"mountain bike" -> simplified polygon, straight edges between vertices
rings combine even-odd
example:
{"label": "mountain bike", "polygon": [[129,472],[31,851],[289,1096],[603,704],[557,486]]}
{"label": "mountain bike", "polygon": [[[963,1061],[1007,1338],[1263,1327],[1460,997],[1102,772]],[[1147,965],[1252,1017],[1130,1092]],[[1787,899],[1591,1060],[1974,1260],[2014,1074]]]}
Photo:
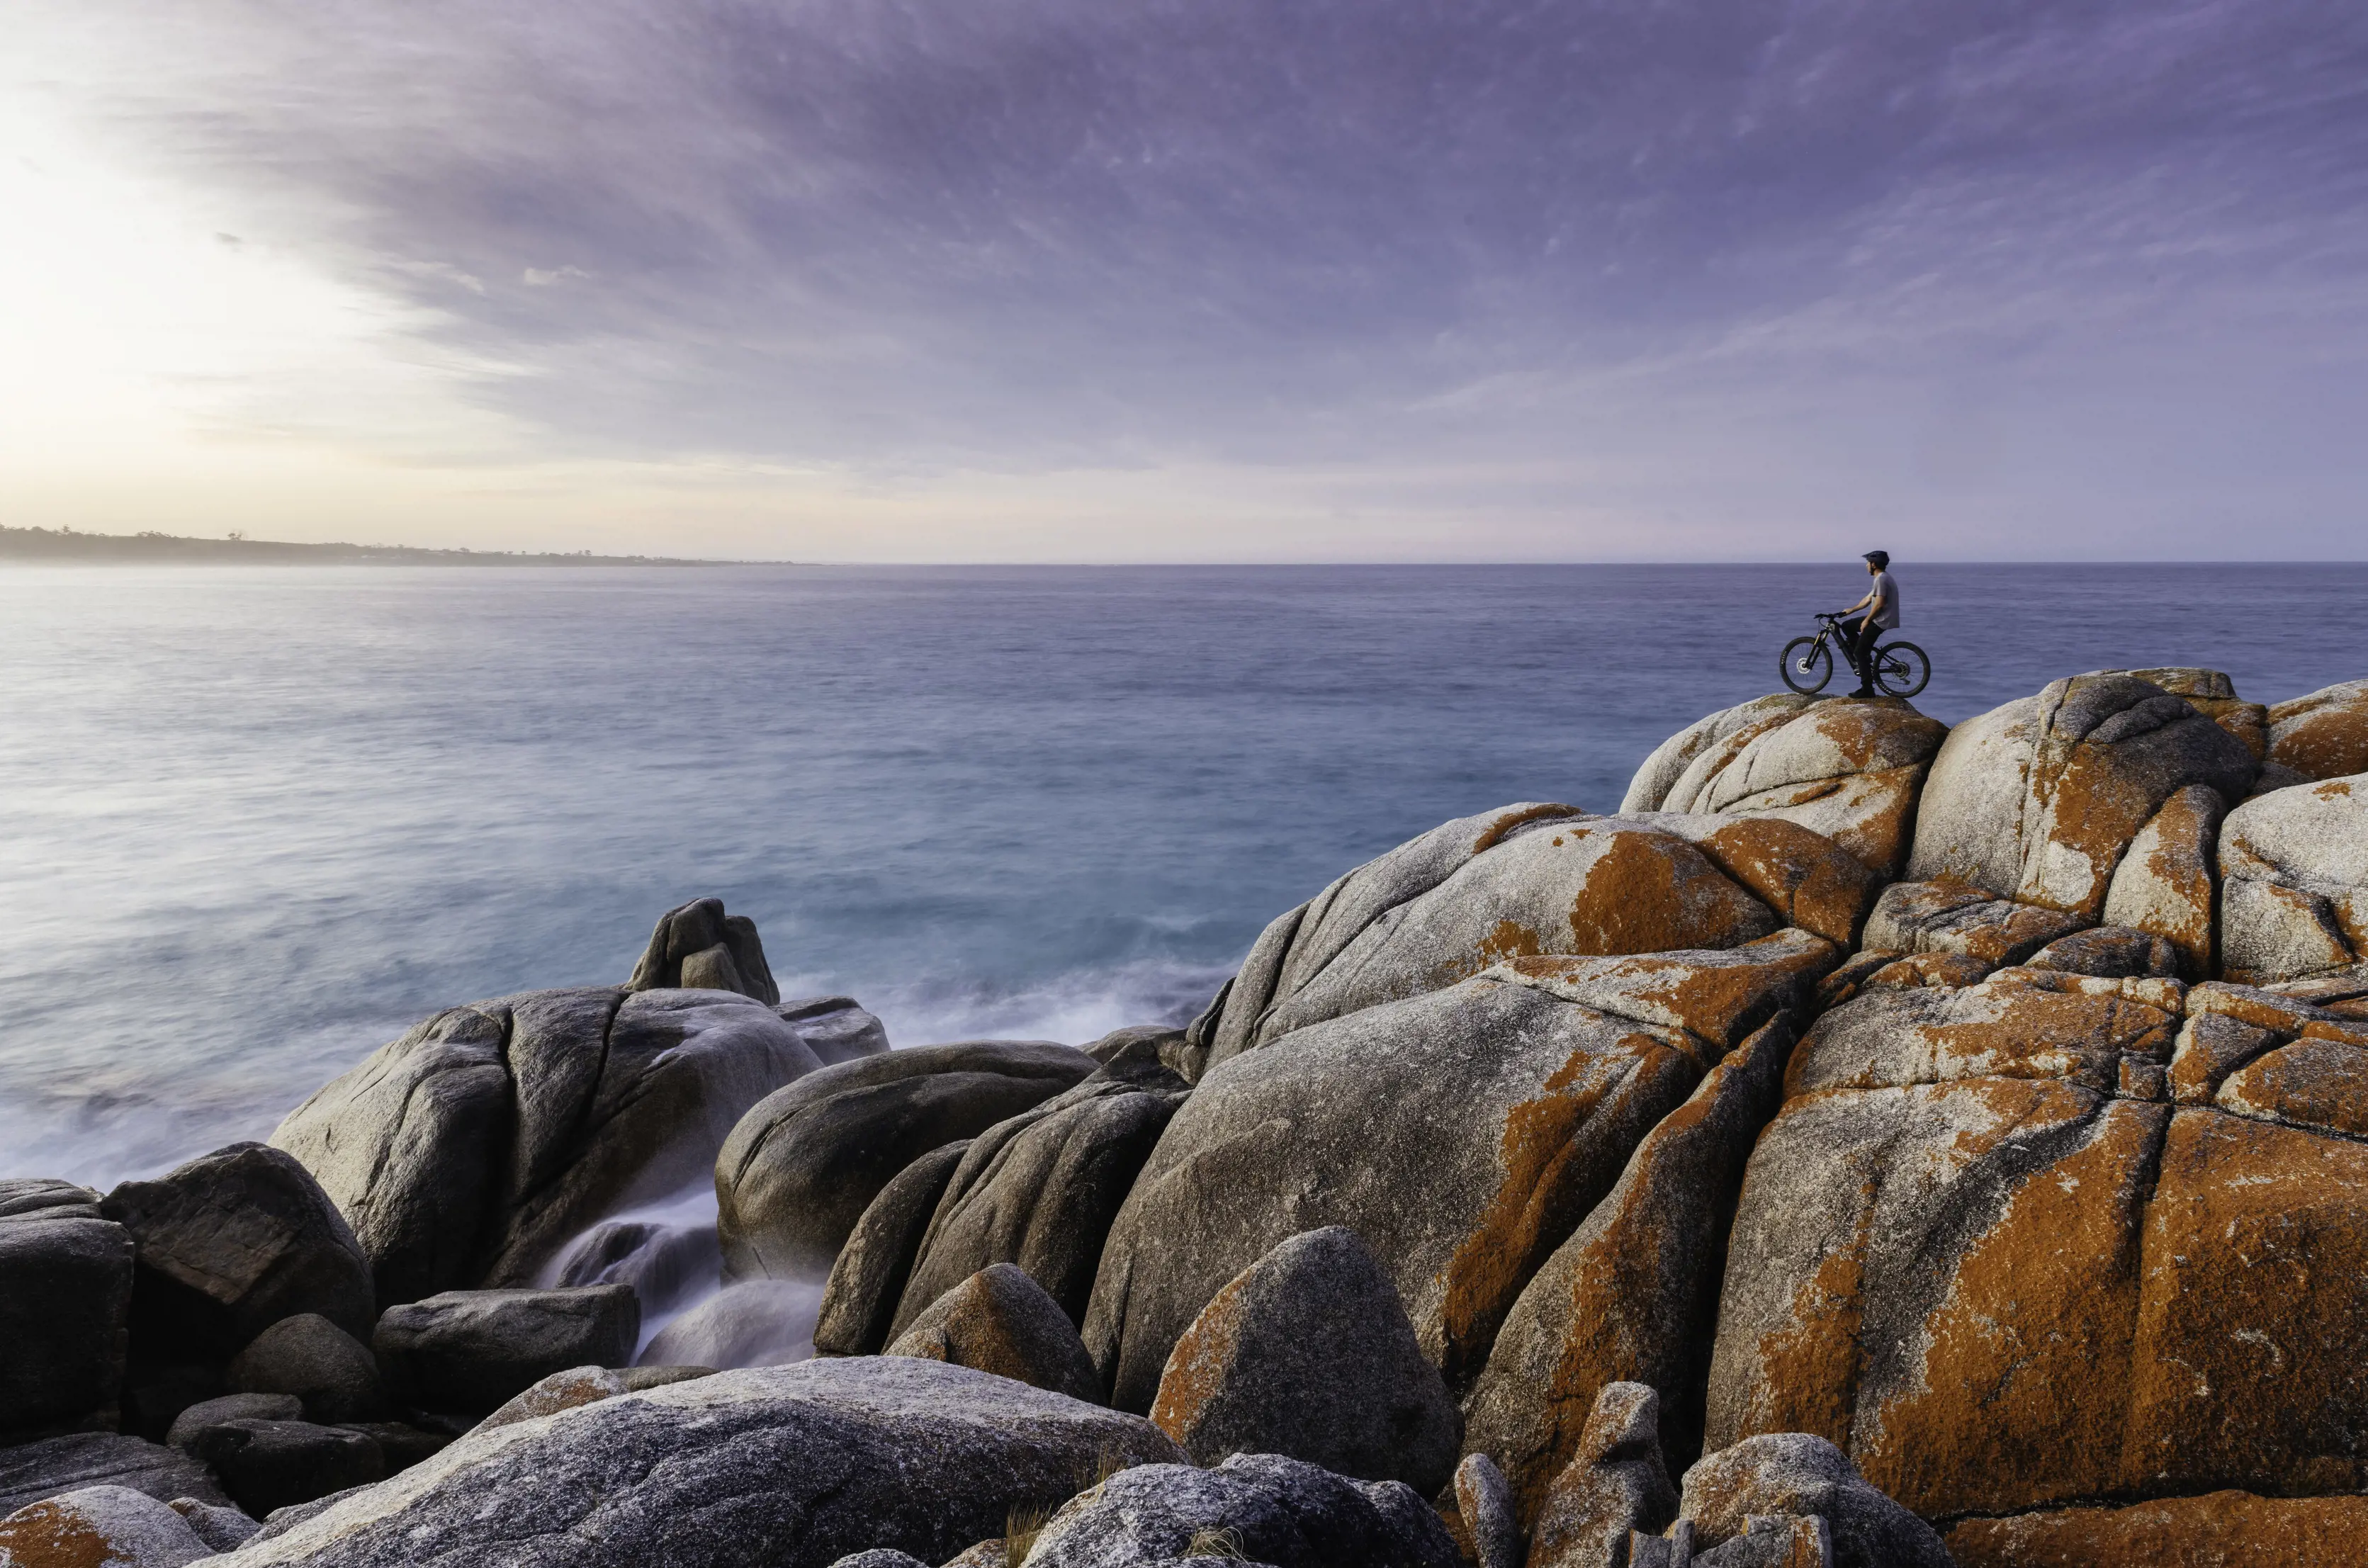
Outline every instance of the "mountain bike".
{"label": "mountain bike", "polygon": [[[1822,628],[1816,635],[1797,638],[1787,644],[1782,656],[1781,673],[1785,685],[1797,693],[1814,694],[1822,690],[1831,678],[1836,662],[1833,647],[1844,638],[1843,615],[1824,612],[1816,616]],[[1873,683],[1881,693],[1898,698],[1911,698],[1923,690],[1930,678],[1930,661],[1919,647],[1904,640],[1878,645],[1873,652]]]}

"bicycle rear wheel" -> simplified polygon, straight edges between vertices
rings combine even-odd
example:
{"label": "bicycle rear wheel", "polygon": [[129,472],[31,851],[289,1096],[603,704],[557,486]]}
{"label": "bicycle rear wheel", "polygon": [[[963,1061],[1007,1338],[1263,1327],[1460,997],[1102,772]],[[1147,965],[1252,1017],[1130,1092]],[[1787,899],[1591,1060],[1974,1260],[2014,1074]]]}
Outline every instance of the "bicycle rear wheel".
{"label": "bicycle rear wheel", "polygon": [[1877,649],[1875,658],[1875,684],[1884,694],[1899,698],[1911,698],[1923,690],[1930,678],[1930,662],[1923,651],[1914,643],[1902,641],[1886,644]]}
{"label": "bicycle rear wheel", "polygon": [[1782,656],[1780,672],[1786,686],[1797,693],[1814,694],[1823,689],[1832,676],[1833,661],[1830,650],[1819,637],[1804,636],[1794,640],[1786,645]]}

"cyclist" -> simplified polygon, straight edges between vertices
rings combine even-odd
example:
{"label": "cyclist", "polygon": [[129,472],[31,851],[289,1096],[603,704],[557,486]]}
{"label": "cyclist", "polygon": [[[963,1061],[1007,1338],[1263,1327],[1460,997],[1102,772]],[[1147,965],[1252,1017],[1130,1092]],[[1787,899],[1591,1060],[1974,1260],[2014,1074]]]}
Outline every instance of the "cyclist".
{"label": "cyclist", "polygon": [[1843,650],[1859,676],[1859,686],[1851,695],[1861,698],[1874,696],[1873,652],[1880,632],[1896,630],[1900,624],[1898,586],[1887,570],[1890,557],[1885,551],[1874,550],[1863,555],[1873,584],[1866,596],[1840,614],[1842,619],[1865,611],[1857,628],[1844,627]]}

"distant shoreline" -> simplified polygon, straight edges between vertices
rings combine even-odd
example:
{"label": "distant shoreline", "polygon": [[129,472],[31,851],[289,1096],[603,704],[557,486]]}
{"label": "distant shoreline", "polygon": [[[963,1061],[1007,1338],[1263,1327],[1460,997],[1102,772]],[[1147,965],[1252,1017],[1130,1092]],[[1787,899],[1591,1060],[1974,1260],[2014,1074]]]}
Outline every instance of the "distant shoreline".
{"label": "distant shoreline", "polygon": [[0,527],[0,563],[157,564],[445,565],[492,567],[659,566],[689,568],[790,563],[576,553],[487,551],[399,546],[192,538],[149,532],[128,536]]}

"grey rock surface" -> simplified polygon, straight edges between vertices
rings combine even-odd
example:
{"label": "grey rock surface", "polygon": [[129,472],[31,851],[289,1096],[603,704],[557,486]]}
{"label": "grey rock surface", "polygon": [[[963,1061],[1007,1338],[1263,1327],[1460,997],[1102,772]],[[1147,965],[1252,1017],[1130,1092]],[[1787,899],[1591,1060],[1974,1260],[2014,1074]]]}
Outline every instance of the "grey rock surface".
{"label": "grey rock surface", "polygon": [[2106,978],[2178,977],[2181,968],[2178,951],[2167,938],[2146,932],[2119,926],[2100,926],[2055,939],[2027,959],[2025,967]]}
{"label": "grey rock surface", "polygon": [[2368,773],[2317,782],[2246,801],[2228,814],[2221,828],[2217,854],[2221,882],[2221,949],[2226,977],[2253,984],[2284,982],[2343,969],[2368,959]]}
{"label": "grey rock surface", "polygon": [[721,900],[702,897],[662,915],[624,989],[634,992],[666,989],[704,989],[734,992],[770,1006],[780,1001],[755,923],[746,917],[728,915]]}
{"label": "grey rock surface", "polygon": [[929,1151],[979,1132],[1072,1086],[1095,1070],[1099,1063],[1069,1046],[1037,1041],[979,1041],[908,1049],[851,1061],[818,1071],[766,1097],[738,1120],[713,1164],[726,1278],[824,1277],[870,1201],[908,1164]]}
{"label": "grey rock surface", "polygon": [[125,1229],[98,1216],[96,1194],[67,1183],[34,1179],[0,1183],[0,1342],[8,1351],[0,1360],[0,1443],[47,1432],[115,1425],[128,1356],[130,1312],[134,1282],[134,1248]]}
{"label": "grey rock surface", "polygon": [[344,1214],[370,1260],[381,1306],[410,1301],[446,1289],[529,1284],[567,1243],[612,1213],[668,1197],[705,1177],[724,1138],[747,1107],[822,1063],[795,1028],[762,1002],[718,991],[585,988],[521,994],[440,1012],[319,1091],[284,1119],[270,1142],[303,1162]]}
{"label": "grey rock surface", "polygon": [[1100,1464],[1180,1463],[1182,1455],[1146,1422],[975,1371],[920,1359],[863,1358],[717,1374],[470,1435],[427,1463],[336,1504],[233,1556],[223,1568],[293,1562],[329,1568],[824,1568],[850,1552],[886,1547],[933,1563],[1002,1530],[1015,1508],[1053,1506],[1092,1482]]}
{"label": "grey rock surface", "polygon": [[891,1047],[883,1023],[849,996],[829,996],[796,999],[778,1005],[775,1013],[794,1028],[820,1060],[826,1065],[886,1052]]}
{"label": "grey rock surface", "polygon": [[78,1489],[28,1506],[0,1519],[0,1563],[12,1568],[173,1568],[213,1556],[214,1551],[172,1506],[136,1490],[104,1484]]}
{"label": "grey rock surface", "polygon": [[370,1264],[346,1221],[312,1175],[292,1155],[263,1144],[244,1142],[199,1157],[155,1180],[120,1183],[103,1201],[102,1211],[131,1233],[138,1252],[131,1324],[135,1355],[146,1360],[228,1360],[268,1325],[299,1313],[318,1313],[354,1335],[367,1335],[376,1314]]}
{"label": "grey rock surface", "polygon": [[167,1505],[188,1523],[192,1532],[214,1553],[229,1552],[254,1537],[260,1528],[259,1522],[234,1506],[211,1506],[191,1498],[176,1498]]}
{"label": "grey rock surface", "polygon": [[199,1403],[188,1407],[173,1422],[166,1437],[167,1446],[189,1453],[194,1437],[210,1426],[237,1420],[297,1421],[305,1415],[302,1402],[297,1395],[281,1393],[234,1393]]}
{"label": "grey rock surface", "polygon": [[724,1368],[770,1367],[802,1359],[812,1353],[814,1326],[822,1290],[809,1281],[758,1279],[731,1285],[659,1329],[641,1353],[649,1364],[689,1364]]}
{"label": "grey rock surface", "polygon": [[1526,1536],[1520,1524],[1510,1485],[1501,1471],[1484,1452],[1467,1454],[1457,1465],[1453,1479],[1453,1492],[1460,1516],[1470,1539],[1477,1568],[1522,1568],[1526,1555]]}
{"label": "grey rock surface", "polygon": [[279,1508],[303,1503],[383,1479],[387,1468],[379,1444],[364,1431],[301,1422],[241,1419],[209,1426],[191,1439],[192,1454],[212,1469],[235,1504],[250,1516],[261,1517]]}
{"label": "grey rock surface", "polygon": [[900,1335],[928,1306],[962,1280],[995,1264],[1016,1264],[1049,1293],[1074,1323],[1083,1320],[1109,1227],[1189,1085],[1158,1060],[1156,1045],[1136,1041],[1075,1087],[978,1133],[954,1168],[918,1246],[890,1332]]}
{"label": "grey rock surface", "polygon": [[1664,1465],[1658,1427],[1659,1398],[1654,1390],[1636,1382],[1614,1381],[1601,1387],[1571,1461],[1552,1480],[1536,1512],[1529,1562],[1535,1568],[1589,1568],[1617,1563],[1633,1533],[1658,1534],[1678,1511],[1679,1495]]}
{"label": "grey rock surface", "polygon": [[990,1266],[954,1287],[923,1311],[885,1350],[887,1356],[925,1358],[978,1369],[1098,1404],[1103,1398],[1099,1378],[1070,1318],[1033,1278],[1015,1265],[1002,1263]]}
{"label": "grey rock surface", "polygon": [[892,1549],[877,1548],[851,1553],[837,1560],[830,1568],[931,1568],[930,1564],[926,1563],[905,1552]]}
{"label": "grey rock surface", "polygon": [[1138,1568],[1147,1564],[1219,1556],[1289,1568],[1457,1568],[1463,1560],[1437,1513],[1409,1488],[1394,1482],[1359,1483],[1303,1462],[1274,1455],[1237,1455],[1212,1471],[1160,1463],[1124,1471],[1063,1506],[1039,1537],[1027,1560],[1031,1568]]}
{"label": "grey rock surface", "polygon": [[1151,1419],[1204,1466],[1240,1453],[1280,1453],[1356,1479],[1402,1481],[1429,1496],[1448,1483],[1456,1464],[1462,1423],[1437,1369],[1424,1358],[1395,1283],[1351,1230],[1336,1225],[1287,1238],[1225,1285],[1196,1317],[1167,1359]]}
{"label": "grey rock surface", "polygon": [[2055,681],[2035,697],[2015,701],[1955,726],[1931,765],[1917,810],[1917,827],[1907,875],[1912,880],[1958,879],[2002,898],[2099,917],[2113,873],[2137,834],[2174,793],[2191,785],[2204,784],[2226,801],[2241,800],[2250,789],[2260,767],[2244,744],[2182,698],[2133,676],[2098,673]]}
{"label": "grey rock surface", "polygon": [[714,1367],[658,1364],[620,1369],[585,1366],[550,1374],[509,1400],[471,1429],[481,1430],[528,1420],[603,1399],[713,1374]]}
{"label": "grey rock surface", "polygon": [[217,1506],[229,1503],[207,1468],[177,1450],[135,1437],[110,1433],[81,1433],[0,1448],[0,1515],[84,1486],[112,1485],[128,1487],[163,1502],[186,1496]]}
{"label": "grey rock surface", "polygon": [[1441,991],[1320,1024],[1213,1065],[1172,1120],[1110,1228],[1083,1333],[1119,1408],[1148,1411],[1176,1341],[1224,1285],[1290,1235],[1335,1224],[1353,1229],[1395,1280],[1427,1358],[1454,1383],[1477,1372],[1500,1322],[1529,1278],[1612,1186],[1638,1142],[1726,1052],[1769,1019],[1802,1006],[1839,949],[1805,933],[1789,932],[1736,949],[1622,958],[1524,959]]}
{"label": "grey rock surface", "polygon": [[1756,1514],[1823,1517],[1831,1531],[1835,1568],[1950,1568],[1952,1560],[1939,1535],[1923,1520],[1861,1478],[1849,1458],[1825,1439],[1797,1432],[1753,1437],[1706,1457],[1687,1471],[1681,1484],[1680,1513],[1692,1524],[1699,1550],[1707,1551],[1745,1533],[1748,1517]]}
{"label": "grey rock surface", "polygon": [[323,1316],[308,1313],[284,1319],[266,1329],[229,1364],[228,1381],[242,1393],[296,1395],[309,1418],[323,1422],[363,1421],[382,1413],[386,1399],[379,1364],[369,1348]]}
{"label": "grey rock surface", "polygon": [[860,1217],[828,1274],[813,1340],[816,1352],[830,1355],[873,1355],[886,1346],[912,1267],[946,1187],[971,1144],[962,1139],[917,1157],[882,1188]]}
{"label": "grey rock surface", "polygon": [[436,1411],[489,1413],[547,1375],[582,1366],[621,1367],[632,1362],[640,1330],[640,1307],[630,1288],[619,1284],[541,1290],[511,1290],[448,1292],[389,1310],[380,1318],[372,1346],[391,1385],[407,1403]]}

